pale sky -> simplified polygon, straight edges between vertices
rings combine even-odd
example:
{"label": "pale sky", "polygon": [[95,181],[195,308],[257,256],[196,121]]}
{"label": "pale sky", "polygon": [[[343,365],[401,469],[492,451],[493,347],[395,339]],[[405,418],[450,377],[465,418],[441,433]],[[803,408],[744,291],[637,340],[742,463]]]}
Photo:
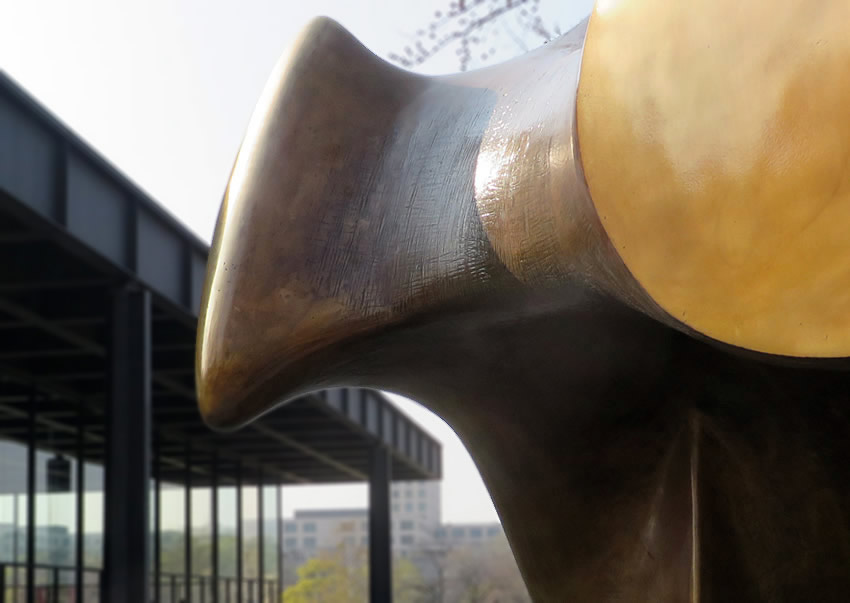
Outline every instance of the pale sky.
{"label": "pale sky", "polygon": [[[449,1],[329,0],[245,0],[241,1],[191,0],[0,0],[0,68],[16,81],[205,241],[209,241],[230,169],[254,105],[275,62],[310,18],[325,14],[342,23],[379,56],[400,51],[437,10],[445,11]],[[442,442],[444,451],[443,520],[449,522],[494,521],[498,518],[473,462],[453,431],[438,417],[414,402],[391,396],[403,410]],[[294,509],[366,506],[366,486],[290,487],[284,490],[284,512],[289,516]],[[593,0],[542,0],[541,13],[567,30],[591,12]],[[454,72],[457,64],[453,52],[447,51],[424,64],[419,71],[431,74]],[[520,50],[513,45],[499,48],[500,60]]]}

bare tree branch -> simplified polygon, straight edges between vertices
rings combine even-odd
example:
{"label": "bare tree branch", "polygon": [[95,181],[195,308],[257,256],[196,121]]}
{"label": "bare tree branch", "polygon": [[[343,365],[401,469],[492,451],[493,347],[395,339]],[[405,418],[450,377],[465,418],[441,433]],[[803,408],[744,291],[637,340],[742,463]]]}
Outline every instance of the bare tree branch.
{"label": "bare tree branch", "polygon": [[[427,26],[418,30],[412,43],[399,52],[389,54],[389,59],[405,67],[411,68],[420,65],[447,48],[454,46],[460,71],[465,71],[476,64],[485,62],[495,54],[497,47],[505,47],[496,40],[503,32],[516,51],[527,51],[530,42],[545,42],[561,34],[557,23],[548,24],[537,14],[540,0],[453,0],[446,10],[436,10]],[[521,34],[517,34],[513,26],[517,26]]]}

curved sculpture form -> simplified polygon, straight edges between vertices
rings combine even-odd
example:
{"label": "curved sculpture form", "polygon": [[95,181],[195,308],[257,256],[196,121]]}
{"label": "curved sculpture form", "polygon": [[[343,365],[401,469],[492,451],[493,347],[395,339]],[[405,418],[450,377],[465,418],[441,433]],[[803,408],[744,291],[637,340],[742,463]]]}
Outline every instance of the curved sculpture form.
{"label": "curved sculpture form", "polygon": [[260,100],[233,171],[216,229],[198,338],[197,381],[201,413],[214,428],[234,428],[304,392],[340,385],[378,387],[416,398],[446,419],[463,439],[482,472],[535,601],[844,601],[850,589],[850,265],[850,38],[845,33],[850,1],[782,2],[599,0],[591,18],[567,35],[512,62],[475,72],[434,78],[407,73],[379,60],[329,19],[315,21],[278,66]]}

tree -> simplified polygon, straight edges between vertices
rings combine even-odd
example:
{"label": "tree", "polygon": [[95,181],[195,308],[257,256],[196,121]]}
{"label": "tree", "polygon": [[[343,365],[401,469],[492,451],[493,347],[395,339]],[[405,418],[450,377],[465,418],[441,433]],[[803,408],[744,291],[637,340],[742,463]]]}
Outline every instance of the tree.
{"label": "tree", "polygon": [[[340,547],[333,551],[322,553],[303,564],[297,571],[298,579],[296,583],[285,590],[283,599],[284,603],[359,603],[368,599],[368,567],[364,549],[353,550]],[[393,600],[399,603],[420,603],[423,584],[421,575],[415,566],[408,559],[398,558],[393,561]]]}
{"label": "tree", "polygon": [[527,51],[535,46],[553,39],[562,33],[558,23],[546,21],[540,14],[541,0],[452,0],[445,9],[435,11],[429,23],[415,32],[414,40],[400,52],[390,53],[388,58],[404,67],[415,68],[445,49],[453,49],[458,59],[458,68],[462,71],[491,62],[499,48],[507,45],[513,48],[512,54]]}

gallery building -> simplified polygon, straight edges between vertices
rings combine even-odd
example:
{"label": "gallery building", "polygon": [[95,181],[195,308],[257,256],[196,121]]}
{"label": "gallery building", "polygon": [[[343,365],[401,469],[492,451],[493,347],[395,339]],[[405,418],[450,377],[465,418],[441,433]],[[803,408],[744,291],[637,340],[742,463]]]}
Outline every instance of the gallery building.
{"label": "gallery building", "polygon": [[441,477],[441,446],[377,391],[341,389],[306,396],[233,433],[214,433],[202,423],[196,407],[193,366],[196,327],[208,247],[0,72],[0,601],[140,603],[280,601],[284,563],[281,505],[282,485],[369,482],[371,507],[368,512],[372,601],[390,601],[390,480],[432,480]]}

